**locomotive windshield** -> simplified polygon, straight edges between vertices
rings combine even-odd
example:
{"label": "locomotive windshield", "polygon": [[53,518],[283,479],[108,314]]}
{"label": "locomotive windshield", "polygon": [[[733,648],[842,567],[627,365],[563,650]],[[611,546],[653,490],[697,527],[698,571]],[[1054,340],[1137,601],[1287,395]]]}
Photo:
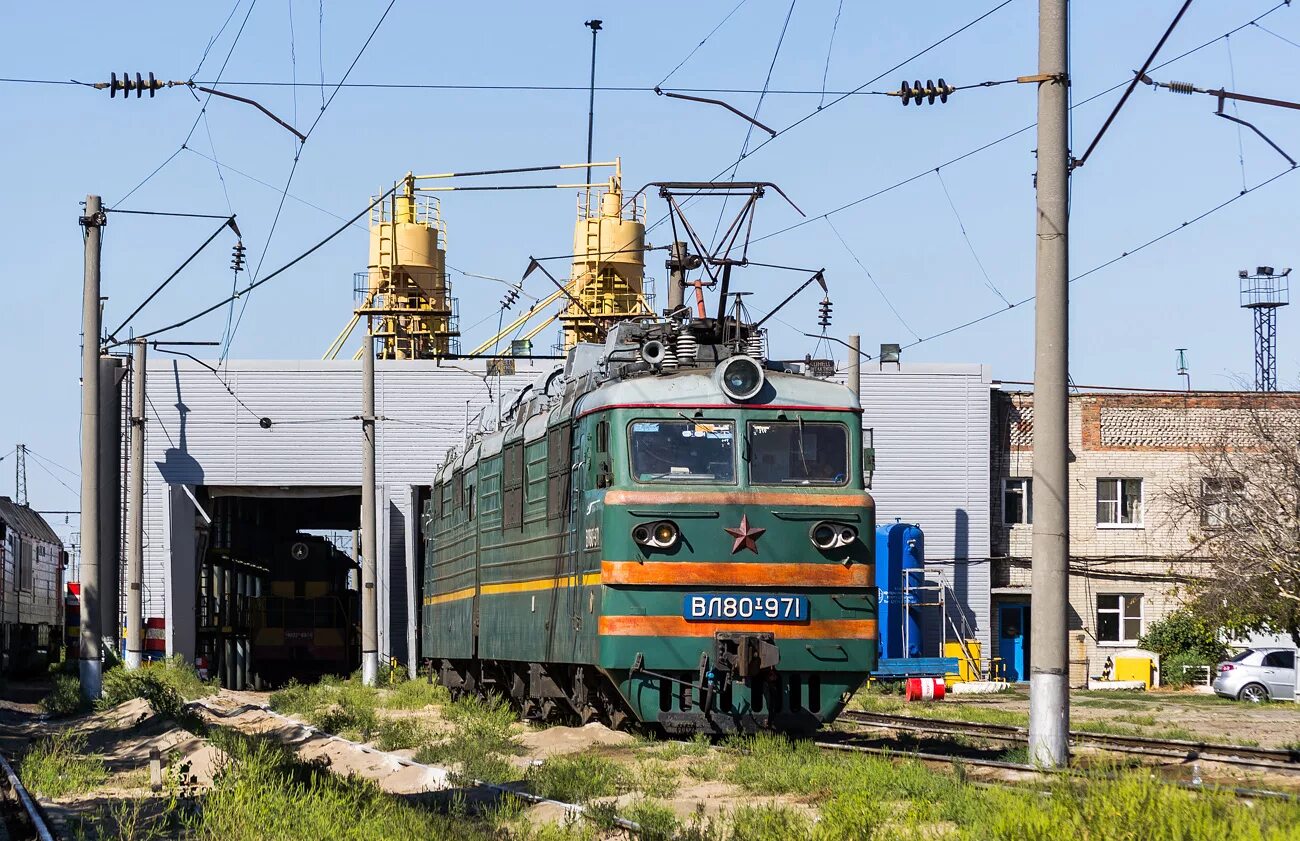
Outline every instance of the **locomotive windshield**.
{"label": "locomotive windshield", "polygon": [[735,483],[734,444],[734,426],[731,422],[675,420],[635,420],[629,427],[629,446],[633,478],[639,482],[663,482],[686,481]]}
{"label": "locomotive windshield", "polygon": [[849,474],[848,463],[847,428],[842,423],[812,422],[764,422],[750,422],[748,429],[748,457],[750,464],[750,482],[756,484],[843,485],[847,483]]}

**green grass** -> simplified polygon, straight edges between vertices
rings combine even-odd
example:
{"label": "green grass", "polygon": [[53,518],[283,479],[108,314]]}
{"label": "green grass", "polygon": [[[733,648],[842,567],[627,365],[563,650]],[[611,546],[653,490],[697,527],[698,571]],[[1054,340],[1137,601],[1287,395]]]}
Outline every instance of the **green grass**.
{"label": "green grass", "polygon": [[438,815],[381,792],[373,783],[356,778],[343,778],[333,775],[322,766],[302,763],[279,744],[223,732],[216,740],[231,761],[218,775],[213,789],[204,796],[201,809],[183,821],[186,836],[201,841],[311,841],[340,838],[346,841],[389,841],[396,838],[447,839],[466,841],[503,837],[490,824],[457,815]]}
{"label": "green grass", "polygon": [[[794,795],[821,808],[813,837],[829,839],[852,838],[941,837],[963,839],[1178,839],[1267,840],[1300,837],[1300,806],[1263,800],[1248,805],[1229,794],[1209,790],[1193,793],[1153,780],[1147,772],[1120,773],[1117,780],[1090,778],[1083,784],[1063,782],[1044,795],[1030,790],[973,786],[957,775],[932,770],[912,761],[853,754],[843,755],[824,752],[809,743],[791,742],[779,737],[760,736],[737,743],[740,755],[728,779],[753,796]],[[806,837],[794,829],[792,837]]]}
{"label": "green grass", "polygon": [[451,731],[439,741],[424,745],[415,754],[416,761],[429,764],[450,765],[465,779],[504,782],[519,776],[504,757],[519,754],[520,746],[514,725],[517,717],[512,708],[503,699],[493,696],[483,701],[469,696],[443,706],[443,716],[451,726]]}
{"label": "green grass", "polygon": [[185,709],[186,702],[213,693],[217,688],[216,681],[206,682],[199,679],[196,671],[178,655],[163,661],[143,664],[139,669],[129,670],[122,666],[111,667],[103,675],[102,695],[94,704],[98,710],[109,709],[134,698],[145,698],[157,713],[194,727],[199,727],[197,717]]}
{"label": "green grass", "polygon": [[430,683],[422,678],[398,683],[382,692],[382,706],[388,709],[411,710],[419,710],[431,706],[443,706],[450,703],[450,695],[444,687],[436,683]]}
{"label": "green grass", "polygon": [[32,792],[46,797],[55,798],[92,791],[108,780],[108,772],[102,755],[85,753],[85,738],[71,731],[61,731],[34,743],[23,757],[18,770],[19,777]]}
{"label": "green grass", "polygon": [[975,723],[1020,726],[1028,726],[1028,713],[994,708],[977,702],[939,703],[904,702],[901,697],[867,692],[859,694],[854,700],[854,707],[863,711],[907,715],[920,718],[957,720]]}
{"label": "green grass", "polygon": [[54,679],[54,687],[40,702],[43,709],[52,716],[66,716],[89,710],[89,705],[84,702],[81,696],[79,678],[66,674],[55,674]]}
{"label": "green grass", "polygon": [[638,763],[632,770],[631,787],[651,798],[671,798],[679,789],[679,772],[666,762],[656,759],[650,759]]}
{"label": "green grass", "polygon": [[631,789],[631,780],[627,771],[623,767],[604,757],[590,754],[576,754],[555,757],[530,768],[526,777],[534,792],[542,797],[573,803],[586,803],[599,798],[615,796]]}
{"label": "green grass", "polygon": [[398,719],[385,719],[379,722],[375,744],[380,750],[389,751],[411,748],[417,748],[432,741],[432,734],[428,726],[416,719],[402,718]]}
{"label": "green grass", "polygon": [[320,729],[355,741],[368,742],[379,733],[380,724],[378,712],[379,693],[376,688],[364,686],[357,678],[343,679],[326,677],[316,684],[306,685],[292,681],[282,689],[272,694],[269,700],[271,708],[284,714],[298,715]]}

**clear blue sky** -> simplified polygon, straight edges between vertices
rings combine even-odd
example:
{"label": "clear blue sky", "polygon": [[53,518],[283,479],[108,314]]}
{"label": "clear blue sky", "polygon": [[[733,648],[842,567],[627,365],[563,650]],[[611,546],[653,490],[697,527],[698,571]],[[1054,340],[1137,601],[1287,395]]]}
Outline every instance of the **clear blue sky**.
{"label": "clear blue sky", "polygon": [[[184,150],[122,207],[238,215],[253,268],[266,247],[265,275],[365,206],[371,193],[406,172],[521,166],[581,160],[585,152],[586,92],[381,91],[342,89],[306,145],[273,239],[266,245],[280,193],[229,169],[221,180],[209,158],[278,187],[289,173],[297,140],[249,107],[215,99]],[[4,132],[0,215],[9,293],[0,321],[10,364],[0,452],[19,442],[72,469],[77,465],[81,237],[76,221],[85,193],[100,193],[111,207],[181,145],[201,106],[183,89],[127,102],[82,87],[0,84]],[[1174,347],[1188,347],[1194,385],[1222,389],[1252,369],[1249,315],[1237,308],[1237,268],[1295,263],[1295,180],[1288,176],[1173,237],[1073,284],[1071,371],[1076,382],[1175,387]],[[431,4],[399,0],[349,79],[353,82],[586,85],[590,41],[583,19],[601,16],[599,83],[653,87],[736,5],[724,2]],[[824,220],[760,242],[751,257],[775,263],[826,267],[836,312],[832,334],[862,333],[865,347],[929,336],[1004,305],[977,267],[938,177],[931,174],[831,218],[905,322],[901,323]],[[1072,275],[1106,261],[1239,193],[1243,180],[1237,128],[1213,116],[1214,100],[1140,89],[1073,185]],[[811,217],[928,169],[1034,121],[1032,84],[958,92],[947,105],[902,108],[896,99],[860,96],[837,103],[746,158],[738,177],[778,182]],[[3,16],[0,76],[98,81],[114,70],[187,79],[231,10],[231,2],[135,9],[106,5],[7,4]],[[597,94],[596,158],[623,155],[626,184],[711,178],[738,155],[747,125],[721,109],[660,98],[644,91]],[[993,285],[1011,302],[1033,293],[1033,134],[1032,130],[942,170],[943,181]],[[252,295],[232,349],[233,357],[317,358],[350,315],[353,272],[366,266],[366,233],[354,229]],[[319,1],[257,1],[223,77],[227,81],[321,81],[339,80],[387,2]],[[568,253],[575,196],[560,192],[460,194],[444,199],[451,266],[474,273],[517,278],[531,254]],[[827,77],[830,91],[854,88],[995,5],[993,1],[890,5],[844,0]],[[1014,0],[1007,7],[870,88],[893,89],[904,76],[964,84],[1036,72],[1036,3]],[[112,328],[211,231],[213,221],[111,216],[104,252],[105,322]],[[1121,81],[1143,60],[1180,3],[1075,3],[1072,72],[1076,102]],[[761,89],[790,3],[786,0],[749,0],[664,86]],[[1253,26],[1155,75],[1272,96],[1294,94],[1300,48]],[[988,363],[998,379],[1032,378],[1031,305],[904,351],[907,360]],[[837,0],[797,0],[770,82],[773,89],[820,91]],[[229,239],[224,236],[136,320],[141,331],[167,324],[230,293]],[[1194,4],[1161,56],[1168,58],[1234,28],[1273,6],[1269,0]],[[453,274],[467,347],[490,334],[502,286]],[[318,87],[237,87],[298,126],[310,125],[322,105]],[[1296,113],[1246,105],[1240,110],[1293,155],[1300,155]],[[1282,158],[1247,132],[1242,138],[1246,184],[1253,185],[1287,168]],[[780,129],[816,108],[821,96],[770,94],[759,118]],[[39,508],[76,508],[76,497],[33,464],[29,467],[32,502]],[[791,277],[751,268],[741,279],[763,311],[787,294]],[[1280,380],[1297,381],[1299,311],[1280,314]],[[1074,111],[1075,153],[1082,153],[1119,92]],[[195,79],[214,80],[249,4],[243,0]],[[771,197],[760,206],[756,237],[799,221],[794,212]],[[817,295],[811,290],[782,313],[789,324],[814,332]],[[219,339],[227,323],[224,309],[173,335],[178,339]],[[771,341],[779,356],[802,356],[814,343],[775,323]],[[1284,7],[1260,22],[1300,44],[1300,11]],[[0,462],[0,492],[12,493],[12,457]],[[760,98],[752,93],[722,95],[746,111]],[[525,290],[545,294],[545,280],[534,274]],[[657,254],[650,274],[663,280]]]}

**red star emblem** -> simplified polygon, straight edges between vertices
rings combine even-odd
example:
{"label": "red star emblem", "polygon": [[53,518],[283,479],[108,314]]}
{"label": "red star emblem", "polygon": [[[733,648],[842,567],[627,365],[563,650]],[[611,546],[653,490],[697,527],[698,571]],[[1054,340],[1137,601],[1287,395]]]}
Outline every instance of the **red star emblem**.
{"label": "red star emblem", "polygon": [[751,528],[748,523],[747,515],[743,515],[739,528],[723,528],[726,532],[734,538],[732,554],[736,553],[743,548],[747,548],[757,554],[756,541],[767,529],[757,527]]}

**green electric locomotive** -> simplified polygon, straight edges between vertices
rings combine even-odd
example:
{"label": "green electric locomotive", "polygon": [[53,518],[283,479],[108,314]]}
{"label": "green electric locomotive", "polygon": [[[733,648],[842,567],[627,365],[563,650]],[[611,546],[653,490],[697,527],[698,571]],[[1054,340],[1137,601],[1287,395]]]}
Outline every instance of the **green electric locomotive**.
{"label": "green electric locomotive", "polygon": [[603,345],[578,345],[560,369],[517,401],[501,430],[452,455],[441,469],[422,520],[426,537],[422,654],[452,691],[494,692],[513,699],[528,716],[599,720],[615,728],[633,722],[674,735],[772,729],[807,732],[834,718],[877,663],[873,501],[864,488],[861,407],[849,388],[746,353],[761,343],[751,324],[704,320],[619,323]]}

